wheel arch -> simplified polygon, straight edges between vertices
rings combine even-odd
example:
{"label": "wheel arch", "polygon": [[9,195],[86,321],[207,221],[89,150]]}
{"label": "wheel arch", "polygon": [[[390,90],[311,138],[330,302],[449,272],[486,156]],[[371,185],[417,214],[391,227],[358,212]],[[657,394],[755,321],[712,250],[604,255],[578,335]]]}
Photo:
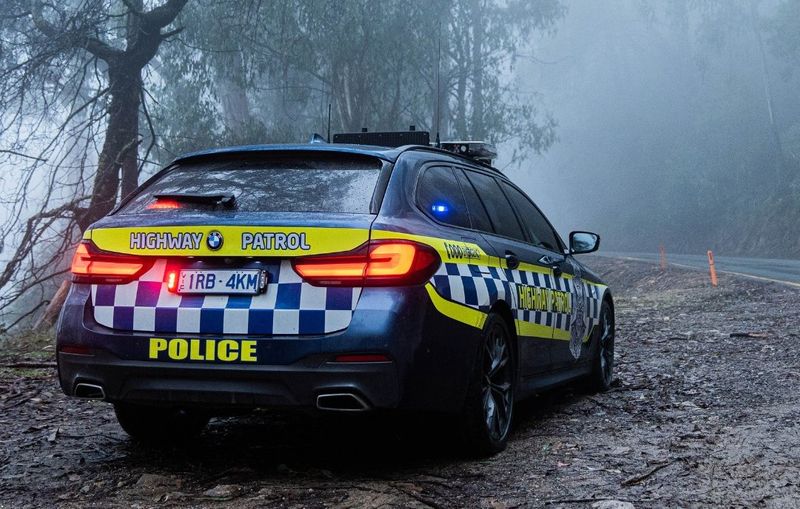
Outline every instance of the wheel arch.
{"label": "wheel arch", "polygon": [[497,300],[490,309],[490,313],[494,312],[502,317],[508,327],[516,346],[517,340],[517,333],[515,323],[510,305],[505,300]]}
{"label": "wheel arch", "polygon": [[520,379],[520,372],[519,363],[521,358],[520,345],[518,338],[515,322],[510,305],[504,300],[497,300],[490,309],[490,313],[494,312],[502,318],[508,327],[510,339],[513,343],[513,360],[517,385],[518,386]]}
{"label": "wheel arch", "polygon": [[606,291],[605,291],[601,302],[608,303],[611,309],[612,315],[616,314],[615,313],[615,309],[614,300],[610,290],[606,289]]}

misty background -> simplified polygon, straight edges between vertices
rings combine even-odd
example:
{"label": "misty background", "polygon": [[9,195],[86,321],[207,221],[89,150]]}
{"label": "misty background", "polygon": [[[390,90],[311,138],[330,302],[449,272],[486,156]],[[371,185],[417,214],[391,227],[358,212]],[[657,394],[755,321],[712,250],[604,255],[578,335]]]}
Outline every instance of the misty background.
{"label": "misty background", "polygon": [[[618,0],[599,2],[577,0],[565,3],[568,10],[555,35],[535,42],[534,57],[519,67],[519,86],[540,92],[541,103],[558,121],[558,140],[545,154],[507,172],[536,198],[562,232],[582,228],[596,230],[604,236],[604,248],[619,251],[656,251],[661,243],[669,252],[743,254],[768,257],[797,257],[800,253],[798,158],[800,151],[800,106],[797,77],[800,2],[698,2],[686,1],[652,2]],[[767,80],[783,154],[775,146],[763,80]],[[767,75],[762,65],[758,36],[762,37]]]}
{"label": "misty background", "polygon": [[73,0],[47,4],[34,0],[4,0],[0,20],[0,184],[5,192],[0,201],[0,315],[16,308],[14,322],[36,314],[66,277],[71,252],[83,229],[106,213],[141,182],[183,152],[224,145],[306,142],[314,131],[326,135],[329,107],[333,131],[425,129],[436,133],[435,105],[439,103],[441,139],[483,139],[496,143],[501,152],[495,164],[528,192],[565,236],[572,228],[600,232],[605,250],[656,252],[661,244],[669,252],[797,258],[800,253],[800,104],[797,93],[800,64],[800,0],[509,0],[349,1],[295,0],[272,2],[249,0]]}

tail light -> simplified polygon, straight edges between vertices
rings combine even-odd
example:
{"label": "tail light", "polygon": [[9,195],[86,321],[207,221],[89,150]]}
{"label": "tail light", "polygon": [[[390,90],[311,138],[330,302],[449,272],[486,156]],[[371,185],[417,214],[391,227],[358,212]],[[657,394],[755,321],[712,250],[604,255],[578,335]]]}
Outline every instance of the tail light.
{"label": "tail light", "polygon": [[354,251],[347,253],[299,258],[293,261],[294,270],[307,282],[317,286],[396,286],[420,284],[430,279],[441,263],[438,253],[430,246],[410,241],[390,240],[388,241],[372,241]]}
{"label": "tail light", "polygon": [[90,241],[84,241],[79,244],[74,255],[71,266],[73,281],[78,283],[109,284],[127,283],[135,279],[152,266],[153,261],[142,257],[101,252]]}
{"label": "tail light", "polygon": [[146,206],[146,209],[151,210],[172,210],[181,208],[183,206],[177,200],[169,199],[157,198],[156,201],[152,202]]}

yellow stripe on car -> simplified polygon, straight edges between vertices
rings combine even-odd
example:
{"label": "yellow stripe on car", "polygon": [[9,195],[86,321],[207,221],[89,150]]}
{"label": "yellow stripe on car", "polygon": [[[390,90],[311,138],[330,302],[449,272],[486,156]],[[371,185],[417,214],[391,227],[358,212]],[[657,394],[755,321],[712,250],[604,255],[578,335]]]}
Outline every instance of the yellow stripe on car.
{"label": "yellow stripe on car", "polygon": [[350,228],[251,226],[205,226],[181,226],[98,228],[84,233],[84,239],[91,239],[98,248],[111,252],[152,256],[250,256],[291,257],[333,253],[352,250],[369,240],[369,230]]}
{"label": "yellow stripe on car", "polygon": [[437,310],[444,315],[455,320],[480,329],[483,328],[487,315],[480,311],[467,306],[446,299],[439,294],[431,283],[426,283],[425,288],[430,297],[432,302]]}

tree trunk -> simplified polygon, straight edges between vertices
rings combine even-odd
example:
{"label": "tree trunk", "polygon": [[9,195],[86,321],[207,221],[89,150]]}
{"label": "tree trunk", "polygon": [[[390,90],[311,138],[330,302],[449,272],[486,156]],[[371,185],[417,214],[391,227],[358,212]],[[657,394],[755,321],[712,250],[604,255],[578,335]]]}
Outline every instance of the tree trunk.
{"label": "tree trunk", "polygon": [[467,83],[469,64],[469,30],[461,30],[459,34],[460,36],[457,45],[455,68],[457,74],[456,97],[456,106],[455,131],[456,137],[460,139],[464,139],[468,138],[467,127],[466,112],[467,100],[466,96],[467,92]]}
{"label": "tree trunk", "polygon": [[784,173],[784,160],[782,144],[774,113],[773,103],[765,52],[763,41],[758,23],[758,12],[755,0],[751,0],[750,5],[751,23],[751,27],[755,35],[759,52],[761,76],[764,94],[764,98],[768,115],[776,160],[775,165],[778,179],[773,180],[777,183]]}
{"label": "tree trunk", "polygon": [[107,214],[115,205],[120,187],[123,196],[133,191],[137,185],[138,175],[136,159],[138,142],[138,116],[142,89],[141,72],[139,68],[131,68],[130,64],[123,61],[109,63],[109,79],[111,100],[108,110],[109,117],[105,140],[100,154],[89,208],[80,223],[82,229]]}
{"label": "tree trunk", "polygon": [[46,308],[44,313],[34,325],[34,329],[47,328],[53,326],[58,318],[59,313],[66,299],[71,283],[69,280],[63,281]]}
{"label": "tree trunk", "polygon": [[244,66],[241,53],[237,52],[226,57],[228,66],[223,67],[223,73],[217,76],[222,92],[220,99],[226,128],[233,134],[234,139],[238,143],[252,142],[254,140],[246,140],[255,122],[252,115],[250,103],[245,88],[242,83],[246,79]]}
{"label": "tree trunk", "polygon": [[472,15],[473,23],[472,70],[472,75],[473,87],[471,96],[472,100],[472,116],[470,128],[470,134],[473,139],[484,139],[486,134],[485,132],[483,86],[483,60],[482,55],[484,31],[481,0],[474,0]]}

